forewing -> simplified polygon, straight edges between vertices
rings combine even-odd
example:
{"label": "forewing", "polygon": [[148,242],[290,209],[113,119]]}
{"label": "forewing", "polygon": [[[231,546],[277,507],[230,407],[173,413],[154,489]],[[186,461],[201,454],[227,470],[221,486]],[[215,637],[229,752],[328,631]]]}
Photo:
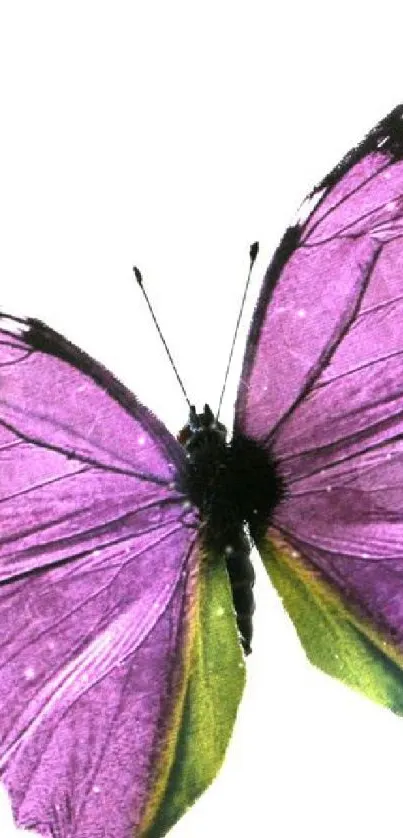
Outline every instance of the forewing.
{"label": "forewing", "polygon": [[[387,306],[393,307],[395,330],[399,317],[400,278],[402,263],[401,245],[403,202],[403,107],[398,107],[311,193],[300,212],[301,219],[311,210],[306,221],[299,221],[287,231],[267,271],[249,335],[236,407],[235,430],[262,441],[275,438],[277,432],[299,401],[307,397],[317,380],[336,355],[344,352],[346,335],[356,334],[356,322],[364,309],[378,307],[378,317],[389,321],[381,337],[376,330],[376,347],[366,324],[366,347],[368,351],[393,348],[393,335],[388,334],[392,315]],[[376,317],[370,324],[376,329]]]}
{"label": "forewing", "polygon": [[[202,760],[198,785],[179,792],[171,774],[178,761],[175,750],[187,724],[185,709],[192,680],[199,679],[210,693],[204,674],[196,675],[194,643],[204,637],[204,621],[199,619],[204,576],[197,540],[198,518],[179,488],[184,452],[160,423],[110,374],[62,338],[38,322],[0,318],[0,602],[1,637],[0,656],[0,775],[10,794],[17,824],[56,838],[127,838],[144,834],[162,811],[170,810],[169,825],[178,818],[216,773],[224,752],[241,691],[221,732],[221,746],[210,761]],[[189,759],[181,759],[178,776],[187,776]],[[227,608],[229,635],[234,620]],[[164,835],[166,819],[155,835]],[[198,705],[193,698],[190,709],[194,715]],[[238,648],[234,627],[232,649]],[[222,589],[222,601],[231,594]]]}
{"label": "forewing", "polygon": [[[273,524],[284,540],[276,539],[276,559],[267,559],[269,570],[295,622],[310,657],[323,668],[351,682],[335,661],[346,660],[346,650],[352,643],[350,627],[364,639],[371,658],[385,675],[397,664],[399,690],[381,690],[384,703],[402,710],[403,578],[403,397],[403,224],[403,109],[399,106],[327,177],[310,198],[312,211],[307,220],[289,231],[270,266],[252,327],[238,403],[237,428],[272,450],[285,481],[286,496],[273,515]],[[317,653],[318,613],[334,619],[335,593],[340,607],[338,637],[344,636],[342,654]],[[311,610],[313,589],[319,595],[320,611]],[[372,695],[367,678],[357,686]],[[291,575],[296,583],[290,599]]]}

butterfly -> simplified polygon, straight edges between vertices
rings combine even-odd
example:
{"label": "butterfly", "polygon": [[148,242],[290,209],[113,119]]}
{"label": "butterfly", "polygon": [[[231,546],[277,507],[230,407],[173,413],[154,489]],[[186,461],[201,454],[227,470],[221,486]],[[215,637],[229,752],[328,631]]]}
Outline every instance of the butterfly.
{"label": "butterfly", "polygon": [[245,680],[245,655],[251,647],[254,573],[248,555],[254,542],[312,663],[395,712],[403,713],[403,479],[403,291],[403,106],[392,111],[311,193],[294,224],[287,230],[266,273],[249,334],[237,398],[232,440],[207,404],[199,414],[193,407],[178,440],[106,369],[43,323],[3,313],[0,318],[0,671],[0,778],[10,795],[16,824],[47,838],[157,838],[165,834],[217,775],[232,731]]}

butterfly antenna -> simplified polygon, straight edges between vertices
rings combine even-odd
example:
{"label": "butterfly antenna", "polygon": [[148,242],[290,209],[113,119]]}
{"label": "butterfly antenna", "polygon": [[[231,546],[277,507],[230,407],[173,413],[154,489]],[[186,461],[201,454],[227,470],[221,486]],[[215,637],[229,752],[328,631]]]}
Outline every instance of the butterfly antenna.
{"label": "butterfly antenna", "polygon": [[159,325],[154,313],[153,309],[143,283],[143,279],[140,271],[135,265],[133,269],[136,279],[148,306],[150,312],[158,333],[167,354],[176,377],[190,410],[191,404],[181,378],[179,374],[170,351],[168,347]]}
{"label": "butterfly antenna", "polygon": [[231,347],[220,398],[216,417],[216,421],[218,421],[224,395],[226,387],[236,341],[240,323],[244,307],[246,297],[251,277],[251,273],[257,256],[259,251],[259,245],[257,241],[250,246],[250,265],[247,280],[245,286],[240,308],[234,334]]}

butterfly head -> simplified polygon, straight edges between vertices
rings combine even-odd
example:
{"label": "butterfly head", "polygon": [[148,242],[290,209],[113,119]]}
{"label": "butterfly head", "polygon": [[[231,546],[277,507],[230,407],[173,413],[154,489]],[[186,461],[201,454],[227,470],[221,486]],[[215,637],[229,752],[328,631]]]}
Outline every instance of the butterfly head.
{"label": "butterfly head", "polygon": [[227,429],[223,424],[217,421],[209,405],[205,404],[204,409],[202,413],[196,413],[196,408],[192,405],[190,409],[188,422],[180,432],[178,436],[179,441],[189,452],[206,440],[214,439],[218,445],[225,446],[227,435]]}

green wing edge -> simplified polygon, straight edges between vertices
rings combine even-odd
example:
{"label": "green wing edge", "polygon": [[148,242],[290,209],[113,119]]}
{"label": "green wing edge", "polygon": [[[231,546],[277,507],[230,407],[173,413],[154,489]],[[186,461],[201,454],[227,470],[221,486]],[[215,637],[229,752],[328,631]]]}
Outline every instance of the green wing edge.
{"label": "green wing edge", "polygon": [[343,682],[378,703],[387,707],[397,714],[403,714],[403,654],[389,637],[383,636],[368,622],[354,614],[343,603],[335,587],[324,580],[322,575],[303,557],[289,546],[277,531],[269,531],[268,537],[259,546],[259,551],[269,576],[294,624],[300,640],[309,660],[320,669]]}
{"label": "green wing edge", "polygon": [[184,650],[184,674],[175,704],[166,745],[154,778],[153,791],[143,816],[139,835],[143,838],[159,838],[165,835],[215,778],[222,764],[235,721],[245,682],[245,664],[237,632],[229,580],[223,559],[204,554],[201,559],[197,596],[193,605],[188,636],[188,648]]}

